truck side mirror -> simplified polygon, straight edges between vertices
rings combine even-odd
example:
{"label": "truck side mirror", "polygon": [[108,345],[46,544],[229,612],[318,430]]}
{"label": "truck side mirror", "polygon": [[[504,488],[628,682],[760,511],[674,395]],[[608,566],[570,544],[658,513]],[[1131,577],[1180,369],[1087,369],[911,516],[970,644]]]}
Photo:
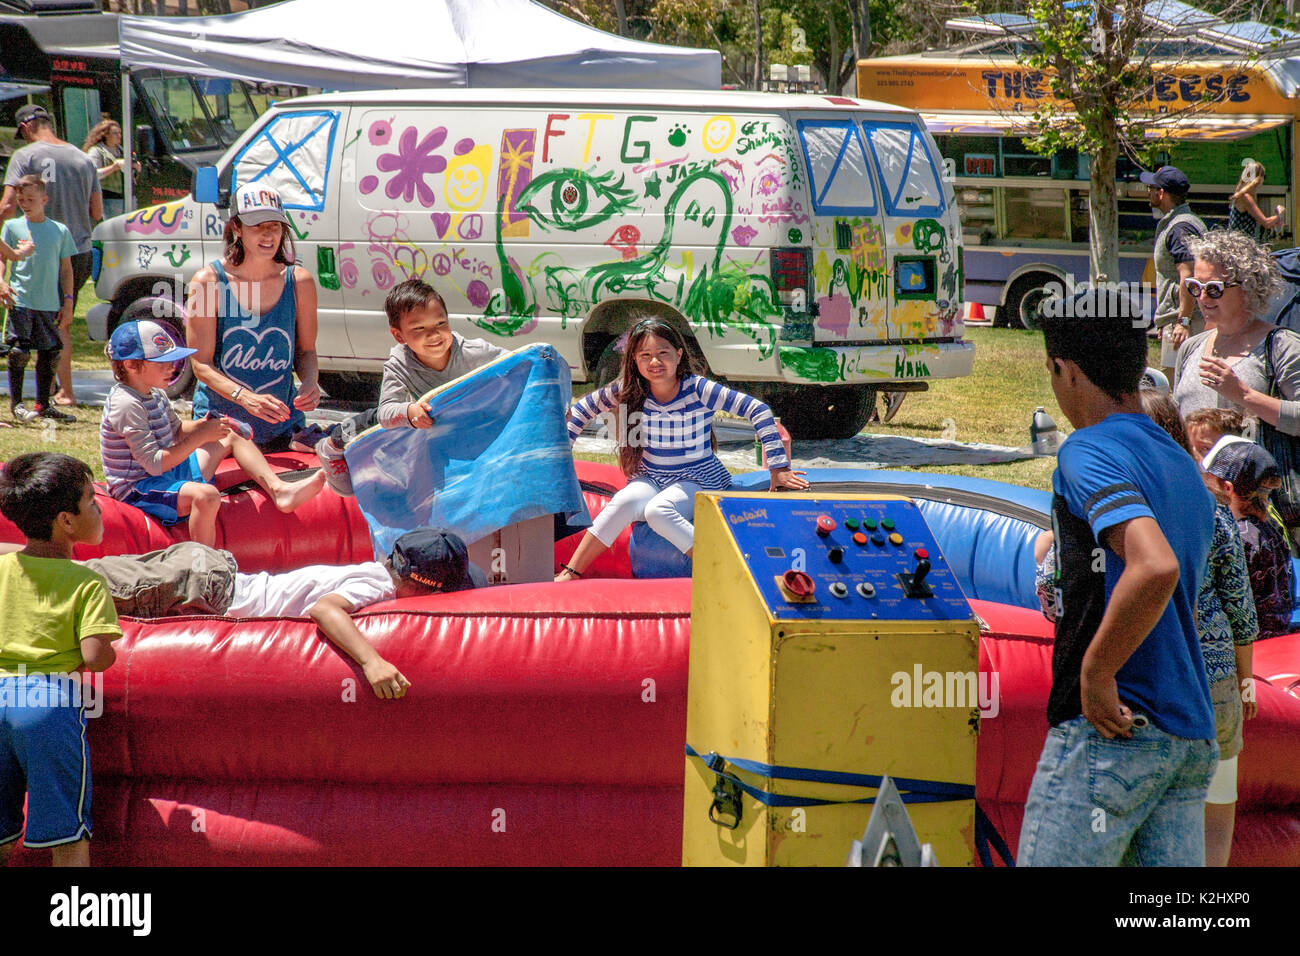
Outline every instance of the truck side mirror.
{"label": "truck side mirror", "polygon": [[193,195],[197,202],[221,205],[217,167],[209,165],[197,168],[194,175]]}
{"label": "truck side mirror", "polygon": [[137,154],[155,159],[158,155],[158,141],[156,133],[153,127],[148,125],[137,126],[136,134]]}

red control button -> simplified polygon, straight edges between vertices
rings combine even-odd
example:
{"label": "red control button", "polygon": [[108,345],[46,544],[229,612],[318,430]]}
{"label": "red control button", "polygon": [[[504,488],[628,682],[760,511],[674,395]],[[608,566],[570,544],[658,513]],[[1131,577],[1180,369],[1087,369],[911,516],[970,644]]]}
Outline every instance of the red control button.
{"label": "red control button", "polygon": [[836,527],[836,523],[833,518],[826,515],[820,515],[816,521],[816,530],[818,534],[824,537],[830,534]]}
{"label": "red control button", "polygon": [[914,557],[919,560],[929,560],[929,555],[928,550],[924,548],[917,548],[914,553]]}
{"label": "red control button", "polygon": [[807,597],[813,595],[815,588],[815,584],[812,578],[804,572],[793,570],[789,570],[783,574],[783,582],[787,590],[792,594],[798,597]]}
{"label": "red control button", "polygon": [[868,540],[867,535],[861,532],[857,532],[853,536],[854,543],[860,546],[865,546]]}

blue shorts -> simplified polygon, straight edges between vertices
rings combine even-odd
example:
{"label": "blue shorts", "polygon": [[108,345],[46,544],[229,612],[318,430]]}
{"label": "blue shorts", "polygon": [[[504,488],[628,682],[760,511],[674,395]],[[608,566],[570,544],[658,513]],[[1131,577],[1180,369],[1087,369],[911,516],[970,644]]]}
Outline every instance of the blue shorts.
{"label": "blue shorts", "polygon": [[27,795],[26,846],[37,848],[72,843],[91,836],[91,767],[78,674],[29,674],[19,677],[0,677],[0,844],[14,842],[23,831],[23,799]]}
{"label": "blue shorts", "polygon": [[183,520],[177,511],[178,497],[181,487],[188,482],[211,483],[202,473],[197,454],[192,452],[186,460],[160,475],[146,477],[135,483],[121,500],[155,517],[164,525],[171,525]]}

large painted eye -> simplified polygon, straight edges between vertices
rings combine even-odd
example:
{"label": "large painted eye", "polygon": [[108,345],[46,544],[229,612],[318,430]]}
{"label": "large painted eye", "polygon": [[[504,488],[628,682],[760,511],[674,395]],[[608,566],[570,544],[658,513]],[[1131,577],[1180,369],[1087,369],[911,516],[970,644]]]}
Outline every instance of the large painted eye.
{"label": "large painted eye", "polygon": [[613,170],[594,176],[579,169],[561,169],[548,172],[533,179],[516,200],[515,209],[526,214],[542,228],[575,231],[595,225],[635,208],[633,191],[624,187],[622,175],[616,181]]}

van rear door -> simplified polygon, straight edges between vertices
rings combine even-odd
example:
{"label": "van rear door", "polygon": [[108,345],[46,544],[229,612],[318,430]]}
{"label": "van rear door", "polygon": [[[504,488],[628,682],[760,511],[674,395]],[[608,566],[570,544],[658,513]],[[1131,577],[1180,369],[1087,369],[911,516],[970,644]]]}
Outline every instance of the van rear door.
{"label": "van rear door", "polygon": [[877,182],[871,169],[866,141],[852,114],[840,111],[806,115],[796,121],[800,144],[807,165],[813,220],[812,272],[814,279],[816,319],[812,328],[813,343],[826,345],[883,341],[891,338],[887,324],[888,315],[884,221]]}
{"label": "van rear door", "polygon": [[[956,320],[961,307],[960,233],[950,199],[941,175],[942,163],[931,138],[915,118],[860,118],[860,126],[878,176],[888,262],[889,338],[913,341],[958,338],[962,332]],[[909,355],[895,374],[900,378],[928,377],[923,354]]]}

